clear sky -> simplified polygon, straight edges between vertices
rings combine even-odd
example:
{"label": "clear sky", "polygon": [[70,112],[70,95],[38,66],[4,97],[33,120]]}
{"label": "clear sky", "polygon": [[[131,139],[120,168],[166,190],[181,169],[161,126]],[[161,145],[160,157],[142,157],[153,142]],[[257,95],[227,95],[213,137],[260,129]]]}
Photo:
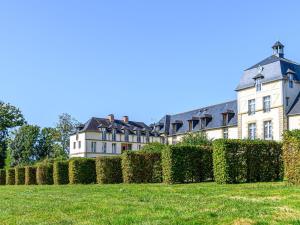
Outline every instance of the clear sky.
{"label": "clear sky", "polygon": [[300,24],[299,15],[300,1],[170,1],[155,0],[147,1],[88,1],[62,0],[36,1],[18,1],[10,0],[0,2],[0,100],[14,104],[21,109],[29,123],[44,126],[52,126],[57,120],[58,115],[64,112],[69,113],[83,123],[92,116],[104,117],[113,112],[117,118],[127,114],[133,120],[149,123],[159,120],[163,115],[186,111],[200,107],[235,99],[236,95],[234,90],[242,74],[243,70],[262,59],[271,55],[271,46],[278,39],[286,46],[285,51],[287,58],[300,62]]}

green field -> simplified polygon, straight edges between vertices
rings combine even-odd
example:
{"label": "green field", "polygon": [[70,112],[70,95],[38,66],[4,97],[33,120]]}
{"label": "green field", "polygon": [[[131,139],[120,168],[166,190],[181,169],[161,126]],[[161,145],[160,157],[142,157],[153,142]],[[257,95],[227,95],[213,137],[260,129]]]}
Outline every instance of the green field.
{"label": "green field", "polygon": [[217,185],[213,183],[203,183],[199,184],[174,185],[154,184],[136,184],[128,185],[124,184],[112,185],[76,185],[54,186],[0,186],[0,224],[300,224],[300,187],[290,186],[283,183],[266,183],[231,185]]}

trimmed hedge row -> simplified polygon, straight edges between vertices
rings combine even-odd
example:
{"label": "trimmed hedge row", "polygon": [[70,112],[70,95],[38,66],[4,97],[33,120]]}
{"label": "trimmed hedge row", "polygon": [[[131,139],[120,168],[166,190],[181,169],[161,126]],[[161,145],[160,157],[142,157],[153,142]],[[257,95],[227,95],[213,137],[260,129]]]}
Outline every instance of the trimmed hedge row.
{"label": "trimmed hedge row", "polygon": [[161,153],[139,152],[125,151],[122,156],[122,163],[123,179],[124,183],[157,183],[162,181],[162,176],[161,157]]}
{"label": "trimmed hedge row", "polygon": [[162,158],[163,180],[166,183],[179,183],[198,182],[213,179],[212,152],[211,147],[207,146],[176,145],[172,145],[164,149],[162,153]]}
{"label": "trimmed hedge row", "polygon": [[87,184],[94,183],[97,181],[96,180],[95,159],[87,158],[72,158],[69,162],[69,180],[70,184]]}
{"label": "trimmed hedge row", "polygon": [[53,165],[53,178],[54,184],[58,185],[61,184],[68,184],[69,182],[69,175],[68,170],[69,162],[67,161],[55,161]]}
{"label": "trimmed hedge row", "polygon": [[10,168],[6,170],[6,184],[9,185],[14,185],[15,183],[15,170],[14,168]]}
{"label": "trimmed hedge row", "polygon": [[42,163],[37,166],[36,173],[36,180],[38,185],[44,185],[49,184],[47,185],[53,184],[53,164],[49,164],[49,163],[46,164]]}
{"label": "trimmed hedge row", "polygon": [[0,185],[5,185],[6,183],[6,173],[5,169],[0,169]]}
{"label": "trimmed hedge row", "polygon": [[36,167],[32,166],[26,166],[25,169],[25,185],[33,185],[37,184],[36,179]]}
{"label": "trimmed hedge row", "polygon": [[294,184],[300,184],[300,130],[294,130],[292,131],[287,131],[284,133],[283,144],[283,149],[284,169],[284,175],[288,182]]}
{"label": "trimmed hedge row", "polygon": [[214,175],[216,183],[231,183],[254,182],[260,182],[281,180],[283,175],[282,148],[282,144],[274,141],[254,140],[248,140],[218,139],[213,142],[213,155]]}
{"label": "trimmed hedge row", "polygon": [[15,167],[15,184],[18,185],[24,185],[25,183],[25,168],[23,167]]}
{"label": "trimmed hedge row", "polygon": [[123,182],[122,174],[121,157],[122,156],[114,156],[108,157],[104,156],[102,157],[97,157],[96,160],[96,169],[97,183],[102,184],[121,183]]}

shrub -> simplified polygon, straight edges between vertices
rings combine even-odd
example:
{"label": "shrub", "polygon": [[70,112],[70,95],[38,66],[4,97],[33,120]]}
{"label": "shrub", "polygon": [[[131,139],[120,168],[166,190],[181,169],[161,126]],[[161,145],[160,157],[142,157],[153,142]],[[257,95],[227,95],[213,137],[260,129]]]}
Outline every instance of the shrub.
{"label": "shrub", "polygon": [[18,185],[24,185],[25,183],[25,168],[23,167],[15,167],[15,184]]}
{"label": "shrub", "polygon": [[69,180],[70,184],[84,184],[95,183],[96,181],[95,159],[87,158],[72,158],[69,163]]}
{"label": "shrub", "polygon": [[195,133],[188,133],[184,135],[179,144],[185,145],[200,146],[210,146],[212,144],[212,140],[208,138],[205,132],[197,132]]}
{"label": "shrub", "polygon": [[36,174],[36,180],[38,185],[44,185],[49,184],[47,185],[53,184],[53,164],[46,163],[42,163],[37,165]]}
{"label": "shrub", "polygon": [[137,152],[127,151],[122,154],[122,165],[123,181],[126,183],[154,183],[161,182],[162,180],[161,153]]}
{"label": "shrub", "polygon": [[28,185],[33,185],[37,184],[36,179],[36,167],[32,166],[26,166],[25,169],[25,184]]}
{"label": "shrub", "polygon": [[236,140],[220,139],[213,142],[213,154],[214,176],[217,183],[231,183],[254,182],[274,181],[282,179],[282,155],[281,144],[275,141],[253,140]]}
{"label": "shrub", "polygon": [[296,184],[300,184],[300,130],[295,130],[291,131],[287,131],[284,133],[283,142],[283,149],[284,169],[284,174],[285,180],[286,178],[289,183]]}
{"label": "shrub", "polygon": [[69,183],[68,164],[69,164],[68,161],[55,161],[53,165],[53,178],[54,184],[58,184],[56,185],[63,184],[67,184]]}
{"label": "shrub", "polygon": [[156,153],[161,153],[162,151],[166,146],[167,145],[156,142],[152,142],[154,143],[150,143],[143,146],[141,150],[138,151],[141,152]]}
{"label": "shrub", "polygon": [[122,176],[121,157],[119,156],[113,156],[109,157],[103,156],[101,157],[97,157],[96,160],[96,167],[97,183],[103,184],[118,183],[122,183]]}
{"label": "shrub", "polygon": [[5,169],[0,169],[0,185],[5,185],[6,183],[6,173]]}
{"label": "shrub", "polygon": [[207,146],[203,146],[183,145],[179,145],[173,145],[163,150],[162,159],[163,179],[165,183],[179,183],[198,182],[208,180],[213,180],[212,153],[211,147]]}
{"label": "shrub", "polygon": [[15,183],[15,170],[14,168],[10,168],[6,170],[6,184],[9,185],[14,185]]}

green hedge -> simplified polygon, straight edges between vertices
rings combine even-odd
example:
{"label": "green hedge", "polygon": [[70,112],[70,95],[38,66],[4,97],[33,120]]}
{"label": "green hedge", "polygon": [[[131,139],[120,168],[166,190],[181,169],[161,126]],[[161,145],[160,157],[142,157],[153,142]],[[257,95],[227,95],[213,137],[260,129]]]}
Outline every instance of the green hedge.
{"label": "green hedge", "polygon": [[97,183],[102,184],[118,183],[122,183],[123,179],[122,178],[121,156],[109,156],[111,157],[105,156],[101,156],[103,157],[97,157],[96,160],[96,167]]}
{"label": "green hedge", "polygon": [[95,159],[87,158],[72,158],[69,162],[69,180],[70,184],[83,184],[96,183],[96,174],[95,163]]}
{"label": "green hedge", "polygon": [[0,169],[0,185],[5,185],[6,183],[6,173],[5,169]]}
{"label": "green hedge", "polygon": [[53,184],[53,164],[43,163],[39,164],[38,165],[36,171],[36,180],[38,185],[44,185],[49,184],[47,185]]}
{"label": "green hedge", "polygon": [[6,170],[6,184],[9,185],[14,185],[15,183],[15,170],[14,168],[10,168]]}
{"label": "green hedge", "polygon": [[161,157],[161,153],[139,152],[125,151],[122,155],[122,165],[123,181],[126,183],[157,183],[162,181],[162,176]]}
{"label": "green hedge", "polygon": [[53,178],[54,184],[60,185],[61,184],[68,184],[69,182],[69,177],[68,170],[69,162],[67,161],[55,161],[53,165]]}
{"label": "green hedge", "polygon": [[15,184],[18,185],[24,185],[25,183],[25,168],[23,167],[15,167]]}
{"label": "green hedge", "polygon": [[213,142],[213,153],[214,173],[215,181],[218,183],[231,183],[254,182],[261,182],[281,180],[283,175],[282,144],[274,141],[254,140],[248,140],[218,139]]}
{"label": "green hedge", "polygon": [[284,169],[284,174],[285,180],[286,178],[289,183],[296,184],[300,184],[300,130],[295,130],[291,131],[287,131],[284,133],[283,144],[283,149]]}
{"label": "green hedge", "polygon": [[26,166],[25,169],[25,185],[33,185],[37,184],[36,179],[36,167],[34,166]]}
{"label": "green hedge", "polygon": [[163,179],[165,183],[180,183],[199,182],[213,179],[213,172],[212,151],[211,147],[207,146],[178,145],[172,145],[162,151],[162,159]]}

